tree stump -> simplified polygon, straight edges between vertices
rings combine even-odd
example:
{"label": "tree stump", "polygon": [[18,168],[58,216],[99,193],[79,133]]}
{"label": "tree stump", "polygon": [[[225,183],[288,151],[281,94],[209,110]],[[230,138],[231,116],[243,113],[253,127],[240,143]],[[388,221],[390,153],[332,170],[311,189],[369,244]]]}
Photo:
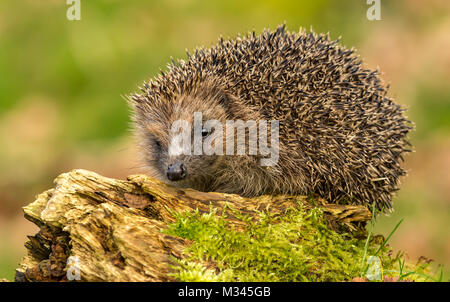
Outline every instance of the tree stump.
{"label": "tree stump", "polygon": [[[183,250],[191,244],[188,240],[168,235],[161,232],[170,223],[174,221],[174,213],[196,210],[209,213],[212,206],[220,210],[226,210],[230,207],[254,218],[258,212],[267,208],[272,213],[282,214],[287,208],[298,206],[299,199],[308,207],[320,207],[333,224],[351,229],[360,228],[371,218],[371,213],[365,206],[358,206],[329,204],[321,198],[314,198],[316,204],[311,204],[310,198],[303,196],[262,196],[254,198],[245,198],[237,195],[212,192],[207,193],[189,189],[176,188],[144,175],[129,176],[126,181],[107,178],[86,170],[74,170],[56,177],[54,188],[40,194],[34,202],[24,207],[25,218],[39,226],[40,231],[26,242],[27,254],[21,262],[15,276],[15,281],[65,281],[70,279],[72,265],[77,264],[81,273],[78,279],[82,281],[176,281],[171,275],[176,259],[183,259]],[[229,211],[226,218],[232,225],[239,229],[243,222],[237,218]]]}

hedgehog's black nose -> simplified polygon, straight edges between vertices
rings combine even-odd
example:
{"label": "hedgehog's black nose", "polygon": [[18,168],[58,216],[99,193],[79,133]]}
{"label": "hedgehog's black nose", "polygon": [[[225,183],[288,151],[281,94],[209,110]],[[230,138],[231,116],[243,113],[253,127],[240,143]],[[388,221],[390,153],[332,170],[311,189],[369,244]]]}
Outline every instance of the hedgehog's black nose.
{"label": "hedgehog's black nose", "polygon": [[167,175],[168,179],[172,181],[177,181],[182,179],[185,178],[187,170],[184,164],[182,163],[176,163],[168,166]]}

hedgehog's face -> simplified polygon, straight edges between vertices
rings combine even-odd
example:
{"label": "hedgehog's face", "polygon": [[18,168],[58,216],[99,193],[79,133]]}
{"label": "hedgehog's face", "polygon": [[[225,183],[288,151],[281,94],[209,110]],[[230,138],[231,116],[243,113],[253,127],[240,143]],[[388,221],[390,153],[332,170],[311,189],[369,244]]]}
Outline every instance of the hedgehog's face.
{"label": "hedgehog's face", "polygon": [[[219,152],[214,152],[215,148],[220,148],[223,141],[223,130],[218,127],[211,127],[211,121],[216,121],[224,125],[227,118],[226,110],[217,99],[218,95],[214,94],[203,96],[182,96],[169,102],[161,102],[153,107],[146,107],[140,110],[136,107],[136,122],[139,127],[139,139],[142,143],[145,161],[151,175],[165,182],[182,187],[189,187],[202,190],[208,187],[215,178],[215,173],[222,157]],[[214,151],[206,150],[203,146],[210,146]]]}

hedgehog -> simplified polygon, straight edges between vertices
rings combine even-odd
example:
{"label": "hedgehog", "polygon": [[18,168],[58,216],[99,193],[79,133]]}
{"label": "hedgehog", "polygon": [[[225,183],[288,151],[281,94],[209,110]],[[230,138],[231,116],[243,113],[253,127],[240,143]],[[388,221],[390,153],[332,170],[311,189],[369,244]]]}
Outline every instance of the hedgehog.
{"label": "hedgehog", "polygon": [[[401,166],[405,154],[412,149],[407,137],[414,125],[405,117],[405,109],[388,96],[389,86],[382,81],[379,71],[367,69],[353,48],[349,49],[341,46],[339,40],[331,40],[329,34],[319,34],[301,29],[297,32],[289,32],[283,23],[274,30],[265,29],[258,36],[254,31],[231,39],[220,38],[216,45],[209,48],[202,47],[187,53],[187,59],[174,61],[154,79],[144,83],[139,92],[127,97],[133,111],[132,122],[147,173],[164,182],[182,188],[238,194],[245,197],[281,194],[319,196],[332,203],[373,206],[382,211],[392,210],[392,195],[398,189],[400,178],[407,173]],[[227,120],[256,121],[278,121],[277,162],[263,167],[260,160],[264,155],[258,152],[251,154],[207,154],[191,152],[171,152],[175,133],[171,130],[174,122],[184,120],[189,127],[193,127],[195,113],[201,113],[202,120],[215,120],[225,124]],[[201,131],[201,140],[223,137],[220,130],[204,127]],[[245,139],[245,146],[249,147],[249,140]],[[250,131],[245,129],[246,139]]]}

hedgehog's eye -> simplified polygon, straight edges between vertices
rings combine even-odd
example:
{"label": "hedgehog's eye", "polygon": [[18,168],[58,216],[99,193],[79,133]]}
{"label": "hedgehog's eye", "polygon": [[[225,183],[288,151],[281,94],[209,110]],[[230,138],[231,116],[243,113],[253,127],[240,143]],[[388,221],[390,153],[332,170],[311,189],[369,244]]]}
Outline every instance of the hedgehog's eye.
{"label": "hedgehog's eye", "polygon": [[207,137],[211,132],[211,130],[204,128],[203,128],[201,132],[203,138]]}
{"label": "hedgehog's eye", "polygon": [[157,148],[161,148],[161,143],[158,139],[154,139],[154,142]]}

